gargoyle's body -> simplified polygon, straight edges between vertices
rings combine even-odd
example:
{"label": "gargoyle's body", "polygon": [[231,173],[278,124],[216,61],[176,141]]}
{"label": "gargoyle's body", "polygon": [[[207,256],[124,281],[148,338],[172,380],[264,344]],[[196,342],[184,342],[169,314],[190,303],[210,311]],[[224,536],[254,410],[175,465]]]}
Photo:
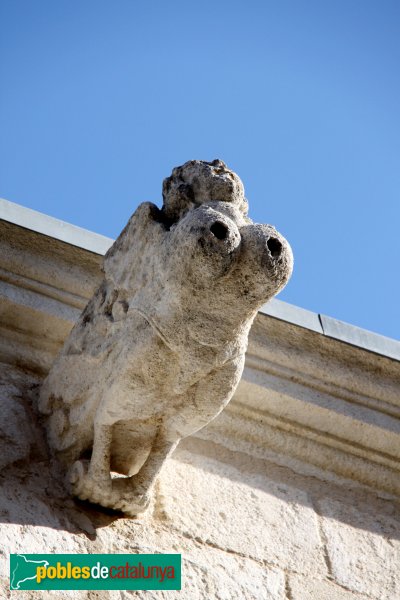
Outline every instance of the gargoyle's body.
{"label": "gargoyle's body", "polygon": [[[72,331],[42,388],[40,407],[48,416],[48,432],[50,444],[68,468],[72,492],[79,497],[133,514],[143,511],[149,503],[149,493],[162,464],[181,439],[203,427],[218,414],[230,400],[242,373],[249,329],[258,308],[282,288],[290,275],[292,264],[290,246],[272,227],[254,224],[245,216],[246,208],[241,181],[219,161],[209,162],[193,161],[175,170],[164,184],[164,206],[162,210],[149,203],[141,204],[104,259],[105,278]],[[81,458],[92,450],[89,469]],[[129,477],[111,479],[110,469]]]}

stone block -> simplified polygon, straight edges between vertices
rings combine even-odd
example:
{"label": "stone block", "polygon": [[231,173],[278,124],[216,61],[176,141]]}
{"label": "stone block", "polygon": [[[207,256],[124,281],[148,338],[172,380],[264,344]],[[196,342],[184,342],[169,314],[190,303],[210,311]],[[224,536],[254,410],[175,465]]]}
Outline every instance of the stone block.
{"label": "stone block", "polygon": [[172,460],[165,468],[160,484],[166,491],[164,498],[165,512],[173,526],[184,535],[229,552],[236,552],[284,569],[305,573],[325,573],[326,569],[317,526],[317,520],[306,493],[288,485],[275,483],[263,474],[250,475],[227,464],[181,452],[178,457],[186,462]]}
{"label": "stone block", "polygon": [[35,443],[35,431],[32,425],[32,417],[29,411],[29,404],[26,399],[26,392],[30,385],[34,383],[35,379],[13,369],[8,365],[0,364],[0,412],[1,416],[0,425],[0,471],[15,462],[24,459],[28,459],[30,454],[31,448]]}
{"label": "stone block", "polygon": [[10,553],[85,553],[90,551],[85,544],[84,536],[66,531],[67,524],[65,519],[60,519],[55,511],[38,496],[32,496],[29,491],[23,492],[19,487],[15,493],[12,480],[3,486],[0,498],[0,577],[8,577],[8,562]]}
{"label": "stone block", "polygon": [[331,499],[325,499],[320,502],[321,512],[324,516],[322,520],[322,526],[327,543],[327,549],[334,579],[340,585],[353,591],[381,600],[394,600],[400,597],[400,579],[398,575],[400,562],[400,531],[399,520],[394,504],[391,508],[392,514],[379,514],[372,505],[368,511],[360,510],[355,506],[344,504]]}
{"label": "stone block", "polygon": [[161,523],[157,516],[147,516],[139,521],[119,521],[114,523],[111,532],[109,528],[99,529],[97,543],[106,552],[147,553],[161,552],[166,553],[182,553],[182,590],[163,592],[142,591],[137,593],[122,591],[112,593],[110,600],[127,600],[132,597],[147,600],[179,600],[183,599],[198,600],[286,600],[285,593],[284,573],[277,568],[264,566],[261,562],[252,560],[236,554],[227,552],[185,537],[179,534],[170,522]]}
{"label": "stone block", "polygon": [[289,587],[290,600],[370,600],[370,597],[363,594],[354,593],[335,584],[329,581],[324,581],[300,576],[290,575],[288,589]]}

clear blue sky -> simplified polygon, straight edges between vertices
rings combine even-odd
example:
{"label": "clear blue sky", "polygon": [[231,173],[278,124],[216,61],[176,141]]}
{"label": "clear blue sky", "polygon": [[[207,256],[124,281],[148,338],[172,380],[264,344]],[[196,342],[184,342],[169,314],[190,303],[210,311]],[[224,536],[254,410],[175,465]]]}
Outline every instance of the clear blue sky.
{"label": "clear blue sky", "polygon": [[149,200],[161,205],[161,182],[173,167],[191,159],[223,159],[243,179],[253,220],[274,224],[291,242],[295,257],[295,273],[280,299],[392,337],[400,338],[399,294],[400,232],[400,2],[387,0],[273,1],[155,1],[2,0],[0,7],[0,196],[110,237],[116,237],[139,202]]}

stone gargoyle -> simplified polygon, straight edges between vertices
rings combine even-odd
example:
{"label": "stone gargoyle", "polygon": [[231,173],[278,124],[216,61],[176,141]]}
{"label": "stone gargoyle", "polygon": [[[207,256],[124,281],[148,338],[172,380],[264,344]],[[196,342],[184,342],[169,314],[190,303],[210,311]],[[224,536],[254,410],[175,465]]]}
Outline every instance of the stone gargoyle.
{"label": "stone gargoyle", "polygon": [[[38,408],[47,416],[48,441],[67,471],[67,480],[71,493],[80,498],[133,515],[143,512],[149,504],[152,487],[164,462],[181,440],[205,426],[220,413],[232,397],[242,374],[249,330],[258,308],[284,287],[291,274],[293,259],[289,244],[272,226],[253,223],[247,216],[247,205],[241,180],[218,159],[211,162],[192,160],[173,170],[171,177],[164,180],[162,210],[147,201],[140,205],[104,259],[104,279],[73,328],[42,387]],[[111,470],[124,476],[111,476]]]}

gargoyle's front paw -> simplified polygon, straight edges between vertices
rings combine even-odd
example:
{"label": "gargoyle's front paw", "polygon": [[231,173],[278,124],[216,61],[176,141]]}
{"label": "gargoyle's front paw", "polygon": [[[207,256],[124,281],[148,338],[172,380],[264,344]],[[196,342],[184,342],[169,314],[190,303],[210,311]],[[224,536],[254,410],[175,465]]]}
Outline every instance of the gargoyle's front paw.
{"label": "gargoyle's front paw", "polygon": [[123,512],[129,516],[133,517],[146,511],[151,501],[151,494],[143,490],[137,489],[131,490],[121,491],[118,500],[115,501],[114,508]]}
{"label": "gargoyle's front paw", "polygon": [[89,474],[86,461],[75,461],[67,474],[67,484],[71,493],[82,500],[88,500],[93,503],[108,506],[111,493],[111,480],[101,481],[94,480]]}
{"label": "gargoyle's front paw", "polygon": [[120,510],[130,517],[134,517],[146,511],[149,506],[151,499],[150,494],[144,494],[140,495],[134,494],[131,498],[127,498],[122,500]]}

